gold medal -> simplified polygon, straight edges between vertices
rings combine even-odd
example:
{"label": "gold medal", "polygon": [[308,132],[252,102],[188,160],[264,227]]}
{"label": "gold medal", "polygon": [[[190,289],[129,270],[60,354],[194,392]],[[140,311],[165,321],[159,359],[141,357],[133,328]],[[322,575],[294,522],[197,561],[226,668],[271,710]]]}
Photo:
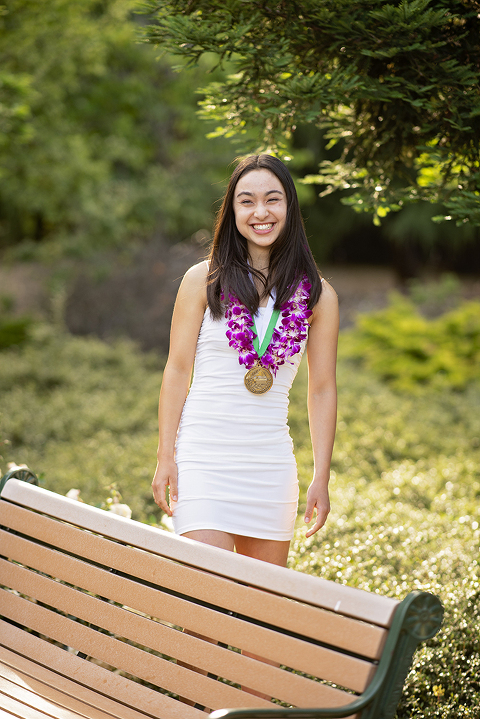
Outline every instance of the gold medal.
{"label": "gold medal", "polygon": [[273,381],[273,377],[270,371],[261,365],[259,361],[257,361],[256,365],[245,373],[244,382],[246,387],[252,394],[264,394],[272,387]]}

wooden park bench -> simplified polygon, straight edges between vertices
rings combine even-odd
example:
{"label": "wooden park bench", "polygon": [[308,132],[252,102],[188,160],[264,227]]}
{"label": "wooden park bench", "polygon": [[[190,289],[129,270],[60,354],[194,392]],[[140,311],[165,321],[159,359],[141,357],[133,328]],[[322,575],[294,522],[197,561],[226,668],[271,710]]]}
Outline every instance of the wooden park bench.
{"label": "wooden park bench", "polygon": [[[414,591],[401,602],[207,546],[67,498],[15,478],[8,478],[0,489],[0,719],[200,719],[213,710],[212,719],[306,719],[355,716],[362,719],[393,718],[416,646],[436,633],[442,621],[442,606],[434,595]],[[265,694],[262,699],[244,688]]]}

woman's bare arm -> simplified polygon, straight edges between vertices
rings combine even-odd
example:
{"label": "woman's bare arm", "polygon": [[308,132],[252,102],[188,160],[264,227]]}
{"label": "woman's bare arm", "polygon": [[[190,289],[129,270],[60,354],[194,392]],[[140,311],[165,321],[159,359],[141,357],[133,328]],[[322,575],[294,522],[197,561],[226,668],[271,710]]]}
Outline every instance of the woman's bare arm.
{"label": "woman's bare arm", "polygon": [[322,293],[314,311],[308,338],[307,351],[309,380],[308,385],[308,411],[314,461],[314,476],[307,493],[307,502],[304,521],[309,524],[316,510],[316,520],[314,526],[307,531],[306,536],[311,536],[323,526],[330,510],[328,490],[331,457],[333,449],[336,425],[337,398],[336,385],[336,366],[339,320],[337,295],[328,283],[324,281]]}
{"label": "woman's bare arm", "polygon": [[156,471],[152,483],[154,501],[171,517],[172,512],[167,500],[167,486],[172,500],[177,500],[178,491],[177,484],[177,468],[175,462],[175,443],[182,410],[189,388],[198,337],[207,302],[206,289],[207,263],[203,262],[189,269],[184,277],[178,292],[172,318],[169,355],[164,371],[159,402],[159,440]]}

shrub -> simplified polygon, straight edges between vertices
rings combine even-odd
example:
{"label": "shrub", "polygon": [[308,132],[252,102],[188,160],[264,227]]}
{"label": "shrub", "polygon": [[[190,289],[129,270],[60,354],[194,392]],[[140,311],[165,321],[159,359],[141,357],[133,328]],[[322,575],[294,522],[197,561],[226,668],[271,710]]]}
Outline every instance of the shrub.
{"label": "shrub", "polygon": [[42,324],[34,329],[31,341],[21,348],[13,348],[0,354],[0,435],[3,439],[3,471],[7,462],[25,463],[45,478],[45,487],[63,494],[73,488],[79,488],[84,501],[95,505],[104,500],[107,487],[116,481],[126,503],[132,508],[134,518],[143,521],[160,521],[161,512],[153,501],[149,484],[155,468],[157,437],[157,407],[162,361],[157,355],[140,353],[132,343],[124,340],[109,344],[93,338],[73,337]]}
{"label": "shrub", "polygon": [[304,541],[301,531],[297,533],[292,548],[290,566],[323,578],[401,599],[414,589],[429,591],[439,596],[445,607],[444,623],[439,633],[416,653],[413,666],[409,674],[396,719],[427,718],[477,717],[476,711],[480,705],[480,643],[478,629],[480,617],[480,588],[478,554],[479,533],[478,524],[466,515],[464,523],[448,518],[437,520],[423,511],[413,511],[411,505],[391,501],[382,507],[378,501],[370,508],[362,497],[362,509],[348,517],[330,521],[323,542],[320,538]]}
{"label": "shrub", "polygon": [[12,346],[20,345],[27,341],[29,328],[32,324],[30,318],[19,318],[15,319],[11,318],[0,318],[0,350],[2,350]]}
{"label": "shrub", "polygon": [[14,299],[9,295],[0,295],[0,351],[12,346],[17,346],[22,344],[27,341],[32,323],[31,318],[24,316],[20,317],[11,315],[15,304]]}
{"label": "shrub", "polygon": [[344,334],[341,349],[342,355],[371,370],[400,391],[413,392],[423,387],[462,390],[470,383],[479,378],[480,352],[480,303],[475,301],[467,302],[433,320],[428,320],[419,313],[411,301],[397,294],[393,294],[390,305],[385,309],[358,317],[357,326]]}
{"label": "shrub", "polygon": [[[313,469],[305,401],[307,374],[303,362],[291,392],[290,427],[296,450],[300,487],[300,513],[289,562],[297,570],[401,599],[415,588],[437,593],[447,610],[442,631],[418,652],[397,715],[398,719],[430,719],[473,718],[480,703],[480,653],[478,629],[480,610],[479,546],[480,542],[480,384],[467,383],[463,392],[436,391],[433,384],[420,396],[399,391],[381,381],[376,373],[352,367],[351,360],[340,359],[338,371],[339,389],[338,431],[332,464],[332,511],[326,526],[316,535],[306,541],[302,520],[306,491]],[[9,460],[27,464],[44,478],[44,486],[65,495],[72,487],[80,490],[83,501],[100,505],[113,484],[138,521],[161,523],[161,513],[152,500],[150,482],[155,466],[157,435],[156,407],[161,377],[161,359],[153,354],[142,354],[129,342],[106,343],[90,338],[71,337],[47,326],[37,326],[27,344],[0,352],[0,435],[4,440],[0,468],[4,471]]]}
{"label": "shrub", "polygon": [[411,279],[408,283],[409,294],[413,302],[419,309],[422,315],[432,318],[441,315],[457,306],[461,302],[462,296],[462,284],[458,277],[452,273],[443,273],[438,280],[427,281],[418,279]]}
{"label": "shrub", "polygon": [[304,367],[292,391],[294,436],[301,489],[300,513],[289,560],[289,567],[327,579],[402,599],[413,589],[429,591],[439,596],[445,607],[445,619],[441,631],[417,652],[397,714],[397,719],[428,719],[477,718],[480,704],[480,641],[478,629],[480,616],[480,573],[479,562],[480,526],[480,390],[477,385],[470,386],[462,393],[429,391],[428,395],[417,397],[393,390],[366,371],[353,371],[350,363],[341,360],[339,367],[339,411],[337,436],[332,465],[331,497],[332,512],[324,528],[306,541],[302,520],[306,489],[312,475],[313,467],[305,418],[301,432],[300,403],[307,387]]}

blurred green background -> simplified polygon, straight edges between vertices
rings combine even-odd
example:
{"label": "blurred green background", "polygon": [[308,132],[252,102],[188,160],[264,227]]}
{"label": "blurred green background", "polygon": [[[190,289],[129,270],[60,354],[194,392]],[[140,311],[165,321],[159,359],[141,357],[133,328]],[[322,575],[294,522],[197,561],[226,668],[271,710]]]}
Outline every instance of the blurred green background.
{"label": "blurred green background", "polygon": [[[203,54],[195,68],[172,71],[179,62],[143,41],[143,31],[154,18],[141,12],[143,4],[134,0],[52,0],[46,4],[31,0],[14,0],[0,7],[0,291],[3,314],[52,316],[52,301],[63,304],[64,321],[74,334],[94,334],[103,338],[128,335],[147,349],[167,350],[170,311],[179,279],[187,267],[206,253],[214,215],[234,158],[241,150],[237,137],[206,139],[215,128],[213,121],[200,120],[196,110],[204,95],[197,89],[226,76],[230,67],[217,68],[213,53]],[[442,207],[422,201],[390,214],[377,227],[368,213],[357,213],[340,201],[349,194],[341,191],[319,198],[320,185],[296,183],[311,245],[319,266],[339,292],[343,324],[351,323],[352,311],[384,305],[386,293],[393,287],[405,288],[407,280],[454,273],[463,278],[466,296],[479,296],[480,229],[468,223],[433,223],[430,217],[442,214]],[[322,160],[336,160],[338,148],[328,149],[321,130],[312,125],[299,124],[289,141],[291,152],[290,169],[297,180],[316,173]]]}
{"label": "blurred green background", "polygon": [[[197,118],[198,87],[216,77],[212,58],[207,57],[193,70],[173,73],[169,58],[158,59],[156,49],[140,41],[139,29],[148,21],[132,1],[12,0],[0,10],[0,472],[11,462],[26,463],[40,476],[44,487],[64,494],[75,487],[84,501],[101,506],[118,491],[137,520],[165,526],[149,490],[156,454],[156,406],[168,341],[170,315],[179,280],[188,267],[206,254],[215,209],[238,148],[227,138],[206,139],[211,126]],[[339,424],[332,466],[332,515],[323,531],[306,541],[300,515],[313,468],[305,406],[306,370],[303,362],[291,393],[290,425],[296,449],[301,491],[300,513],[289,566],[333,580],[400,597],[417,587],[438,593],[447,608],[444,629],[418,653],[398,714],[399,719],[477,717],[480,704],[480,585],[478,561],[480,538],[480,239],[478,229],[430,222],[442,209],[420,202],[386,218],[380,227],[341,203],[337,194],[319,199],[317,186],[297,184],[310,242],[321,270],[338,292],[340,303]],[[300,125],[293,135],[291,168],[296,178],[316,171],[320,160],[330,157],[319,129]]]}

